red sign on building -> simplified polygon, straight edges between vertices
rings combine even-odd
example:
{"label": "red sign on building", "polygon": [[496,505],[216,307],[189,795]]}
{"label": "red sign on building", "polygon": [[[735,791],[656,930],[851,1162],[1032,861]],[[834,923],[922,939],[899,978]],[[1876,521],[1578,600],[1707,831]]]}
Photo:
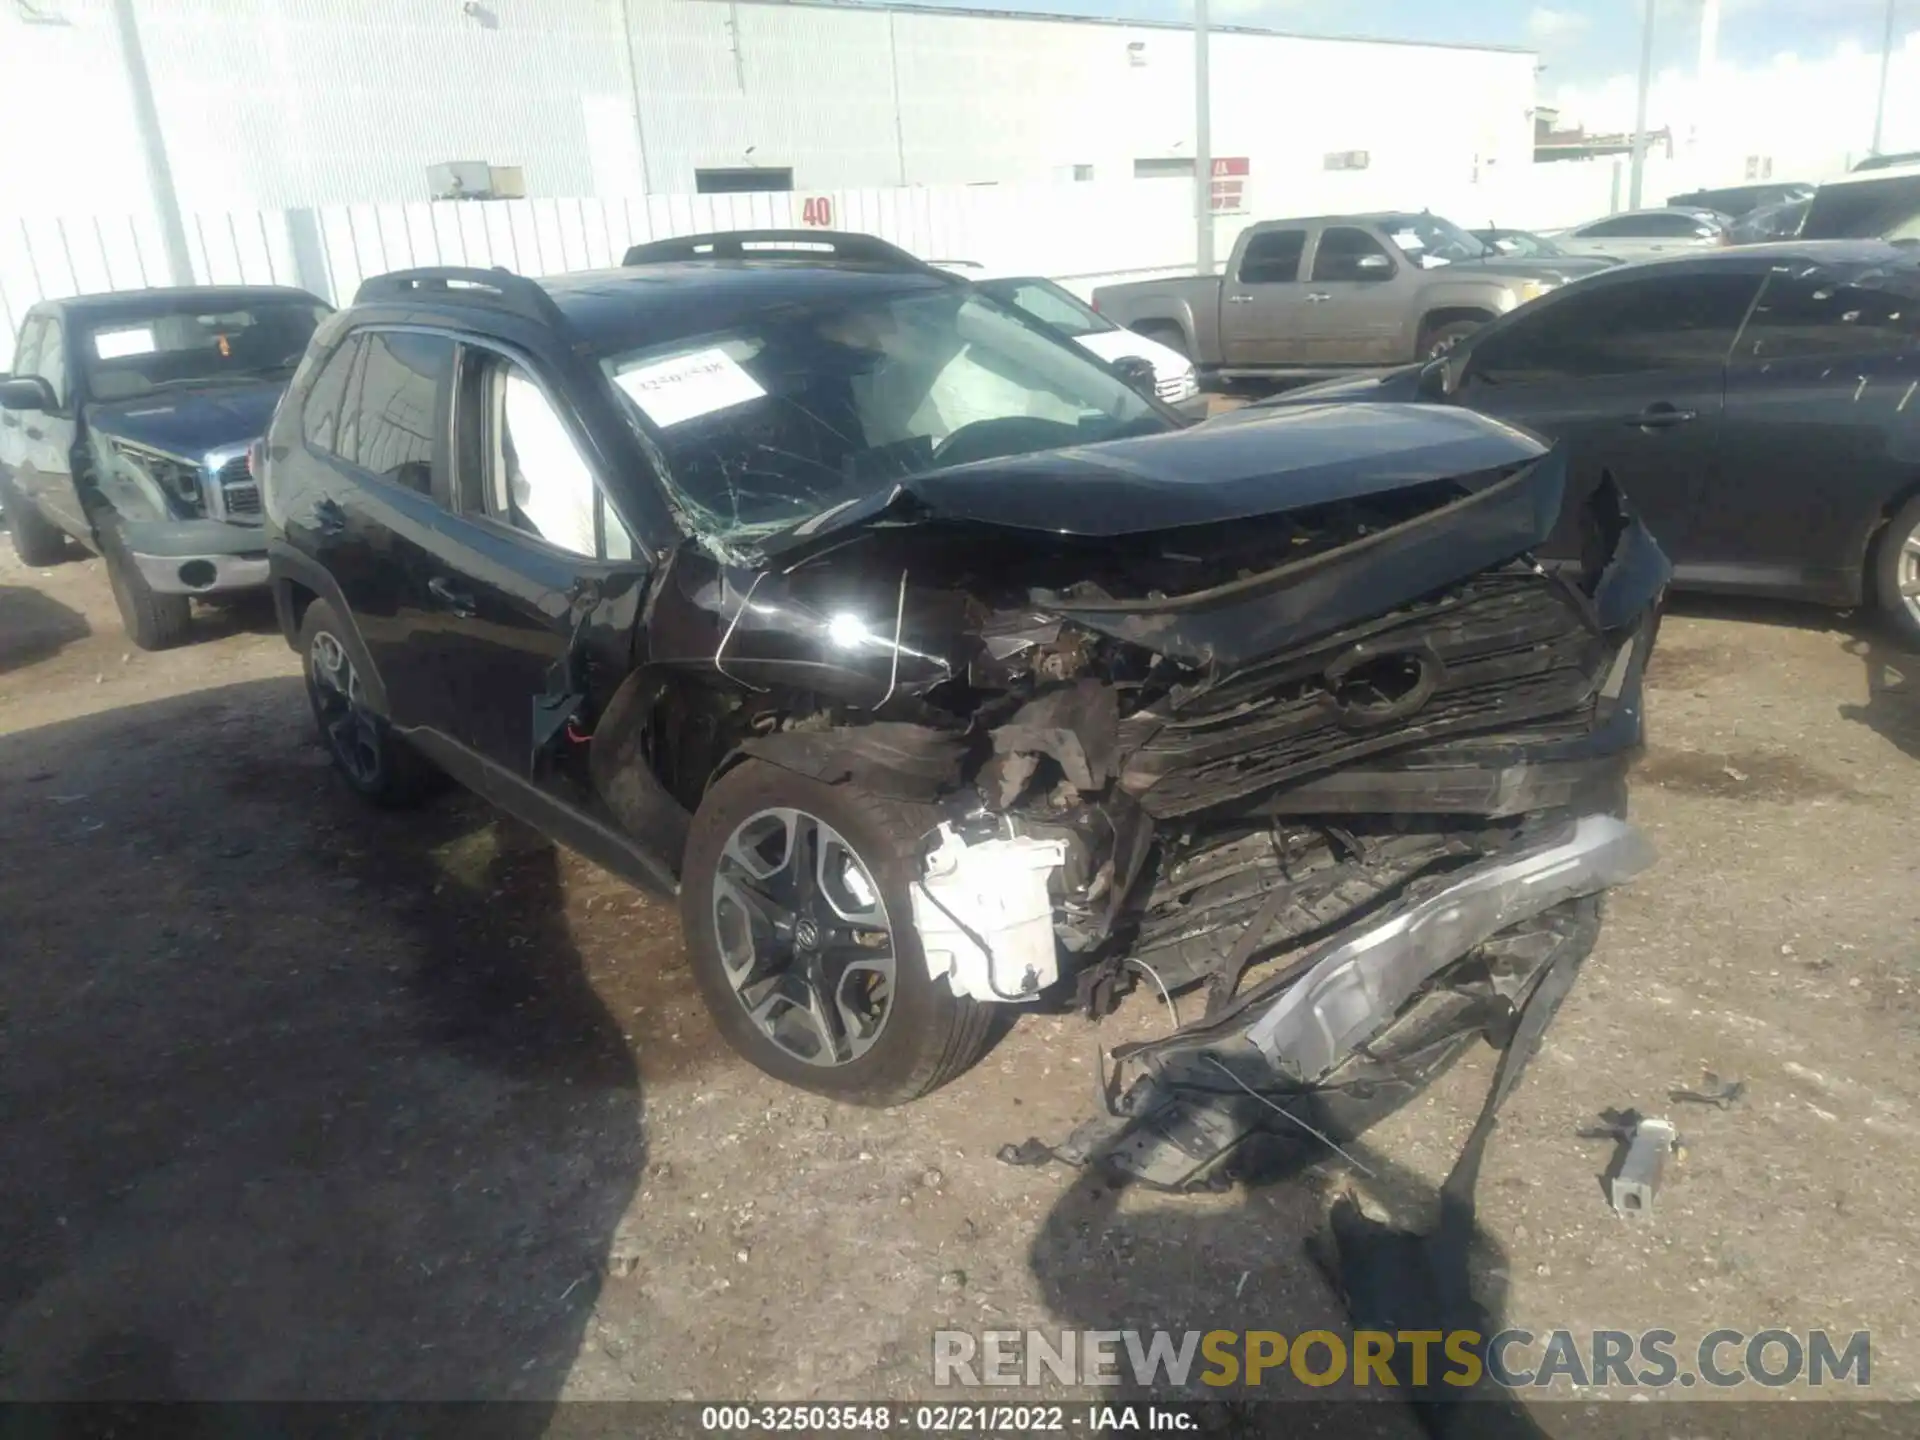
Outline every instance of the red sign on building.
{"label": "red sign on building", "polygon": [[1211,208],[1214,214],[1231,214],[1244,213],[1247,208],[1246,186],[1250,170],[1249,157],[1214,157],[1211,163]]}

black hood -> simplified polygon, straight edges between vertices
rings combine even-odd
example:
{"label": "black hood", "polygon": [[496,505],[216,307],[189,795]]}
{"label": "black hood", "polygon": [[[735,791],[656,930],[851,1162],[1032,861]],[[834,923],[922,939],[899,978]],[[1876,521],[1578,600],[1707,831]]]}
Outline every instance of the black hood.
{"label": "black hood", "polygon": [[210,450],[251,441],[263,435],[286,384],[284,379],[164,391],[134,400],[95,403],[86,410],[88,424],[96,431],[170,454],[196,461]]}
{"label": "black hood", "polygon": [[769,558],[792,559],[851,529],[880,521],[921,519],[964,522],[1075,537],[1116,537],[1275,515],[1447,479],[1467,482],[1540,458],[1546,448],[1535,438],[1483,415],[1447,407],[1359,404],[1244,411],[1182,430],[1145,437],[1006,457],[925,473],[825,513],[778,535],[761,548]]}

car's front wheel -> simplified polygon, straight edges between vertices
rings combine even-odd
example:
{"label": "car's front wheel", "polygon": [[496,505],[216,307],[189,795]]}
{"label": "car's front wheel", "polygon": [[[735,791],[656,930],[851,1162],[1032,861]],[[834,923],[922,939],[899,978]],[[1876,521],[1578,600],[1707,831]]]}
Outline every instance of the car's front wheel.
{"label": "car's front wheel", "polygon": [[1877,548],[1874,581],[1876,595],[1887,624],[1908,644],[1920,647],[1920,496],[1916,496],[1900,509],[1889,524]]}
{"label": "car's front wheel", "polygon": [[930,977],[914,922],[909,888],[917,876],[921,841],[938,820],[932,811],[818,781],[760,761],[747,761],[715,782],[694,817],[684,858],[681,895],[683,926],[695,980],[721,1034],[743,1057],[783,1082],[854,1103],[883,1106],[914,1100],[965,1071],[987,1047],[992,1010]]}
{"label": "car's front wheel", "polygon": [[363,682],[344,638],[348,631],[332,607],[324,601],[314,601],[302,617],[299,646],[303,658],[307,691],[322,741],[338,771],[352,789],[377,805],[398,806],[417,801],[430,787],[434,771],[368,706]]}
{"label": "car's front wheel", "polygon": [[102,539],[102,553],[111,588],[125,632],[135,646],[149,652],[172,648],[187,640],[192,626],[191,603],[186,595],[156,593],[141,572],[130,553],[116,540],[108,535]]}

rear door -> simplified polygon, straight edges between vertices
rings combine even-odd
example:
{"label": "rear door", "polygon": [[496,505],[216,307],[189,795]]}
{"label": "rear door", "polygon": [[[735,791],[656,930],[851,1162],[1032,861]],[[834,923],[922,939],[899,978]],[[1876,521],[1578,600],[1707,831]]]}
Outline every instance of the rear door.
{"label": "rear door", "polygon": [[448,426],[456,344],[450,336],[422,329],[372,327],[355,330],[336,348],[309,391],[303,421],[308,449],[327,463],[310,491],[310,509],[289,521],[307,528],[315,557],[334,577],[387,692],[391,720],[401,728],[427,723],[433,686],[421,663],[435,652],[436,632],[448,622],[428,591],[451,494]]}
{"label": "rear door", "polygon": [[1823,268],[1798,263],[1774,268],[1734,348],[1729,366],[1723,466],[1716,486],[1700,500],[1689,581],[1717,587],[1795,593],[1842,604],[1858,596],[1863,542],[1886,502],[1911,483],[1920,465],[1920,294],[1913,270],[1884,275],[1867,285],[1856,285]]}
{"label": "rear door", "polygon": [[631,650],[647,566],[609,501],[578,417],[532,359],[507,349],[467,342],[461,349],[455,431],[455,518],[440,540],[426,585],[437,615],[428,635],[434,691],[423,700],[425,721],[520,779],[553,787],[563,783],[580,728],[631,668]]}
{"label": "rear door", "polygon": [[1411,261],[1396,255],[1371,232],[1358,226],[1336,225],[1323,229],[1314,247],[1302,318],[1301,350],[1308,364],[1344,365],[1389,364],[1402,359],[1410,348],[1402,338],[1417,276]]}
{"label": "rear door", "polygon": [[1279,366],[1304,364],[1301,334],[1305,301],[1301,275],[1309,231],[1303,227],[1258,231],[1246,239],[1233,274],[1223,279],[1220,296],[1220,329],[1223,363],[1228,366]]}
{"label": "rear door", "polygon": [[[1726,356],[1761,283],[1761,268],[1716,266],[1711,269],[1657,267],[1643,273],[1619,272],[1591,280],[1470,338],[1453,401],[1567,443],[1571,467],[1566,515],[1609,473],[1617,482],[1676,564],[1692,555],[1694,515],[1699,498],[1717,485],[1724,417]],[[1571,521],[1565,518],[1547,552],[1558,557],[1577,553]]]}

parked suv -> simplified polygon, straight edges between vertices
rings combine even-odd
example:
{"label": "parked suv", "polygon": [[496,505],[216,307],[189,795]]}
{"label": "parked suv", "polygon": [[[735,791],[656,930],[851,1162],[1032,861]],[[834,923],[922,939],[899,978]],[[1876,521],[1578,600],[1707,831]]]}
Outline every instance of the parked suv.
{"label": "parked suv", "polygon": [[36,304],[24,316],[10,376],[0,378],[0,490],[16,555],[33,567],[57,562],[69,537],[103,556],[126,633],[141,649],[163,649],[187,637],[191,599],[261,588],[268,580],[258,488],[248,457],[314,331],[331,307],[305,291],[276,287],[185,287],[81,296]]}
{"label": "parked suv", "polygon": [[[1206,1023],[1247,1085],[1334,1100],[1374,1076],[1387,1096],[1466,1043],[1546,963],[1575,963],[1594,937],[1593,895],[1643,859],[1617,809],[1665,562],[1643,529],[1606,497],[1592,507],[1590,567],[1565,584],[1524,558],[1560,505],[1562,462],[1525,434],[1468,413],[1423,406],[1323,409],[1230,428],[1183,423],[1049,327],[872,237],[803,231],[693,237],[636,247],[620,270],[528,280],[497,271],[425,270],[374,278],[318,334],[267,439],[265,496],[273,589],[325,742],[350,786],[382,803],[412,797],[432,764],[626,878],[678,893],[693,972],[724,1038],[782,1080],[865,1103],[908,1100],[964,1069],[988,1044],[990,1009],[1066,992],[1097,1008],[1148,968],[1169,988],[1208,982],[1217,1007]],[[1239,982],[1308,937],[1323,946],[1262,997]],[[1170,1098],[1192,1072],[1201,1109],[1237,1095],[1182,1060],[1163,1071]],[[1272,1117],[1252,1105],[1221,1120],[1227,1141]]]}

